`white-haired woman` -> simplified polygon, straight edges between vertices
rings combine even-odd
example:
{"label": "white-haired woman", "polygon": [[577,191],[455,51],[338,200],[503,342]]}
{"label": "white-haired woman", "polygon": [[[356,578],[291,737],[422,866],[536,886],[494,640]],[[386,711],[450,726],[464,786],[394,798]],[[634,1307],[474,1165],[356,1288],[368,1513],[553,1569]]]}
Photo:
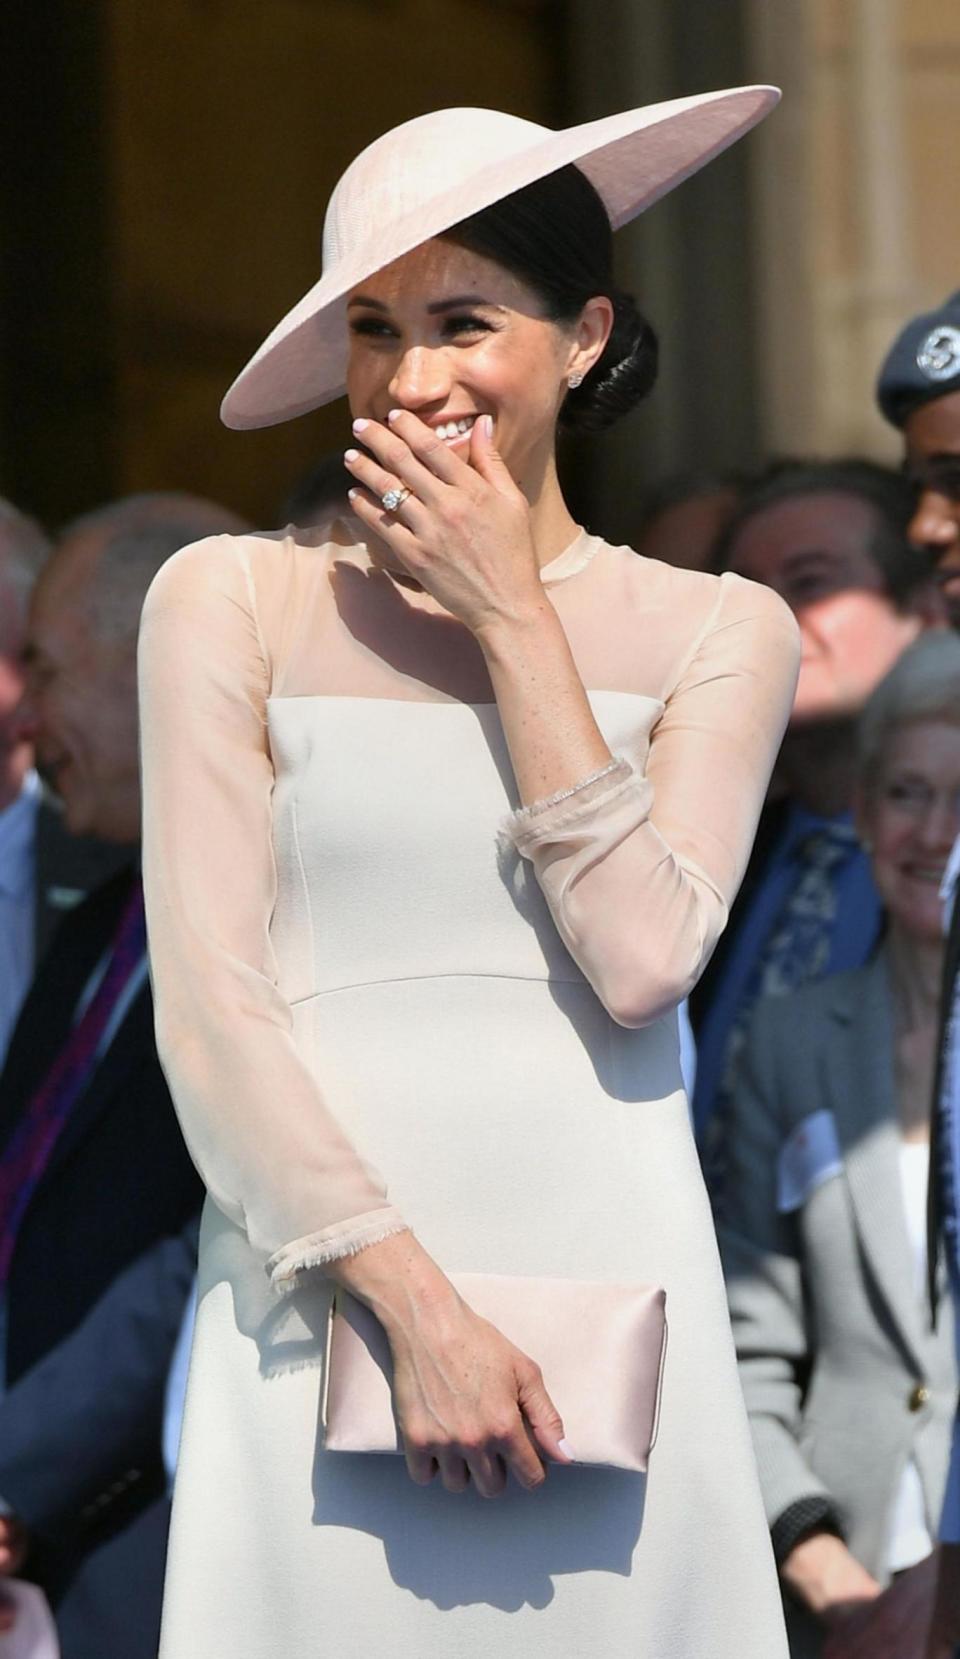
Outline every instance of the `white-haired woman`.
{"label": "white-haired woman", "polygon": [[[267,425],[349,392],[352,510],[309,531],[206,541],[171,561],[146,602],[142,639],[145,882],[161,1051],[184,1128],[210,1192],[201,1246],[200,1294],[171,1541],[162,1659],[307,1659],[307,1655],[536,1659],[574,1655],[780,1659],[782,1614],[739,1392],[716,1249],[681,1088],[675,1007],[700,972],[738,885],[794,689],[798,653],[794,623],[774,594],[739,579],[671,569],[608,546],[573,522],[556,480],[556,426],[602,428],[651,386],[656,347],[649,327],[611,278],[611,230],[701,164],[771,107],[769,90],[693,98],[557,133],[487,110],[438,111],[385,135],[351,165],[327,210],[324,278],[271,336],[226,397],[228,424]],[[665,1286],[672,1332],[651,1475],[581,1465],[537,1361],[477,1314],[447,1275]],[[403,1458],[335,1452],[319,1432],[326,1315],[334,1283],[366,1304],[386,1332]],[[630,1348],[588,1391],[604,1414],[635,1363]],[[574,1350],[589,1346],[573,1319],[558,1334]]]}
{"label": "white-haired woman", "polygon": [[765,1004],[754,1019],[734,1098],[725,1149],[728,1165],[720,1232],[734,1333],[768,1515],[787,1600],[792,1654],[816,1655],[832,1629],[831,1655],[846,1652],[844,1631],[856,1654],[895,1652],[869,1631],[870,1604],[893,1578],[931,1553],[946,1476],[956,1387],[949,1309],[931,1333],[926,1295],[926,1210],[930,1114],[943,946],[940,882],[960,825],[960,639],[940,632],[921,636],[879,686],[860,717],[857,820],[888,919],[881,949],[869,965]]}

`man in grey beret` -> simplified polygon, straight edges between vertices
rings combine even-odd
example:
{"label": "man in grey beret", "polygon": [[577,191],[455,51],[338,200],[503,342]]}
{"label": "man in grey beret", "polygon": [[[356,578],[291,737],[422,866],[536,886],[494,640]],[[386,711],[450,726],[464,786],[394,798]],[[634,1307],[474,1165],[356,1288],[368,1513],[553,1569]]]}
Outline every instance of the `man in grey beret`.
{"label": "man in grey beret", "polygon": [[[917,487],[917,507],[909,529],[911,540],[930,555],[955,627],[960,627],[960,295],[957,291],[936,310],[911,319],[894,342],[880,370],[876,394],[882,414],[904,434],[906,472]],[[960,1310],[960,905],[960,842],[948,863],[942,893],[949,922],[931,1133],[931,1168],[928,1243],[928,1270],[931,1306],[936,1316],[939,1258],[945,1254],[953,1296]],[[952,1462],[942,1520],[936,1595],[925,1659],[946,1659],[960,1652],[960,1416],[954,1430]]]}
{"label": "man in grey beret", "polygon": [[882,414],[904,434],[906,472],[918,489],[918,506],[910,527],[911,540],[935,557],[937,572],[955,624],[960,626],[960,290],[936,310],[911,319],[894,342],[880,370],[876,394]]}

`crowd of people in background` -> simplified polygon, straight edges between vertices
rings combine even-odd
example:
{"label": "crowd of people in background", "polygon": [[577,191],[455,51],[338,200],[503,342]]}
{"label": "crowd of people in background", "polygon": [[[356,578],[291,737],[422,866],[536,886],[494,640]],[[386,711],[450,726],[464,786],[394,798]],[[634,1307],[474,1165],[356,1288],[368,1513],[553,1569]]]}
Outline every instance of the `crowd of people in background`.
{"label": "crowd of people in background", "polygon": [[[637,553],[687,567],[733,572],[774,588],[795,612],[804,645],[798,693],[749,869],[720,945],[683,1015],[694,1127],[715,1215],[741,1374],[795,1659],[923,1655],[938,1534],[960,1541],[958,1471],[950,1468],[958,1367],[950,1303],[928,1251],[927,1201],[944,939],[942,890],[960,830],[960,375],[960,302],[908,325],[879,374],[880,409],[905,437],[902,469],[862,459],[779,459],[752,475],[691,472],[652,494],[638,514]],[[185,544],[245,526],[228,508],[179,493],[155,493],[106,504],[64,528],[54,540],[14,505],[0,505],[0,1576],[34,1578],[54,1606],[64,1659],[155,1659],[202,1190],[180,1135],[155,1049],[138,855],[140,827],[135,676],[138,615],[154,573]],[[286,499],[283,517],[305,526],[349,507],[340,455],[326,459]],[[17,1616],[0,1595],[0,1629]]]}

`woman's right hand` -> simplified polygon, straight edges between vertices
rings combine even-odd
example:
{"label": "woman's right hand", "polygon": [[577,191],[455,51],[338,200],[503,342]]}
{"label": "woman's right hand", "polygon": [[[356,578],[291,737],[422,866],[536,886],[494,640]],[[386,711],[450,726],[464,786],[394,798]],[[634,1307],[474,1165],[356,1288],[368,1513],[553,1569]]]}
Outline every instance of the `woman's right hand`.
{"label": "woman's right hand", "polygon": [[387,1333],[394,1364],[394,1400],[409,1473],[417,1484],[428,1484],[438,1472],[446,1489],[459,1493],[472,1481],[483,1496],[494,1497],[504,1489],[508,1469],[530,1491],[541,1485],[546,1475],[541,1454],[567,1464],[574,1459],[563,1441],[563,1423],[544,1386],[539,1367],[466,1304],[411,1234],[405,1232],[329,1265],[329,1273],[374,1311]]}
{"label": "woman's right hand", "polygon": [[881,1586],[854,1557],[841,1539],[831,1533],[819,1532],[803,1537],[787,1555],[780,1567],[781,1578],[792,1594],[830,1628],[838,1626],[881,1594]]}

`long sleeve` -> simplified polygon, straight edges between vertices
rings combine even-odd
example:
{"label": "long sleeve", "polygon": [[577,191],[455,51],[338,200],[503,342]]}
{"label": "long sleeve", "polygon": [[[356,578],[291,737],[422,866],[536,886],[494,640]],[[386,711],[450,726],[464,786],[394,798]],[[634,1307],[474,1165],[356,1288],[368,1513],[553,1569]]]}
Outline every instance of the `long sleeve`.
{"label": "long sleeve", "polygon": [[768,1522],[773,1529],[796,1506],[803,1504],[812,1515],[819,1501],[822,1515],[836,1515],[831,1495],[803,1457],[799,1444],[803,1377],[810,1358],[802,1269],[794,1224],[777,1209],[777,1166],[783,1138],[776,1106],[777,1027],[771,1018],[755,1019],[739,1071],[723,1139],[726,1155],[722,1212],[718,1234],[741,1383],[750,1422]]}
{"label": "long sleeve", "polygon": [[515,815],[510,831],[519,853],[530,859],[563,941],[614,1019],[626,1026],[644,1026],[681,1001],[696,982],[714,948],[743,874],[773,765],[792,704],[799,661],[798,630],[788,610],[773,592],[733,576],[720,579],[715,608],[666,700],[643,772],[626,762],[581,794]]}
{"label": "long sleeve", "polygon": [[405,1228],[403,1219],[387,1200],[383,1180],[347,1139],[293,1041],[291,1008],[281,992],[269,930],[277,883],[271,836],[272,768],[265,721],[272,666],[243,541],[222,537],[195,544],[168,561],[152,584],[143,612],[139,652],[144,825],[143,862],[158,1049],[188,1146],[214,1200],[265,1256],[274,1283],[290,1282],[298,1271],[349,1253]]}

